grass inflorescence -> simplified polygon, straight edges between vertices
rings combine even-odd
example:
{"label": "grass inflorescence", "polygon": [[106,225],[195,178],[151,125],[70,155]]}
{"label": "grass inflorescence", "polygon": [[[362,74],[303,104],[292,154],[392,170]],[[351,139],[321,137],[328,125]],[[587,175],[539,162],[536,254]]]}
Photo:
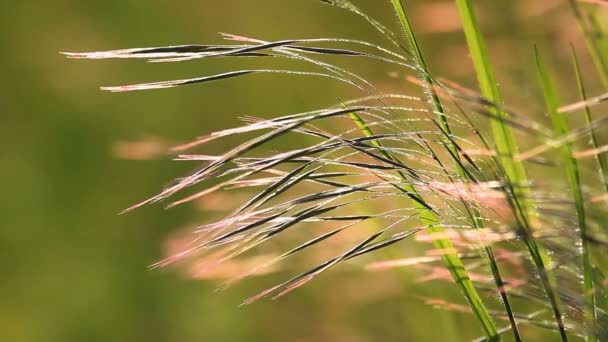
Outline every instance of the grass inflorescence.
{"label": "grass inflorescence", "polygon": [[[337,265],[413,238],[433,244],[430,256],[373,263],[370,269],[411,265],[426,266],[455,283],[469,306],[426,298],[427,303],[473,314],[486,340],[496,341],[509,332],[517,342],[527,339],[520,326],[551,331],[563,341],[580,336],[591,342],[608,339],[608,314],[602,304],[606,295],[602,253],[608,246],[605,208],[599,205],[608,198],[608,164],[600,135],[608,119],[595,118],[591,108],[607,100],[606,94],[588,98],[576,52],[571,52],[580,102],[562,105],[556,86],[535,47],[535,63],[551,128],[507,107],[471,0],[455,0],[480,92],[434,76],[426,61],[407,8],[401,0],[390,0],[404,35],[396,34],[347,0],[321,0],[356,15],[388,39],[389,47],[358,40],[339,38],[291,39],[269,41],[229,34],[221,34],[228,43],[217,45],[186,45],[66,54],[72,58],[102,59],[113,58],[145,59],[154,62],[178,62],[211,58],[274,58],[308,64],[315,69],[243,69],[194,78],[101,88],[115,92],[170,88],[265,73],[330,79],[350,86],[361,95],[326,108],[267,119],[246,117],[242,126],[211,133],[173,149],[178,160],[203,163],[196,171],[180,179],[155,196],[126,210],[166,200],[170,207],[196,201],[223,190],[247,188],[255,193],[222,219],[198,227],[195,238],[179,252],[153,265],[160,266],[212,254],[208,267],[213,269],[287,235],[309,236],[296,227],[316,227],[314,234],[287,250],[228,278],[224,286],[256,274],[281,262],[351,233],[342,249],[307,270],[244,301],[244,305],[265,297],[279,298]],[[369,59],[396,67],[419,79],[410,82],[419,87],[418,95],[379,91],[374,84],[348,68],[326,61],[326,56]],[[601,80],[608,79],[606,68],[607,52],[597,39],[597,17],[586,12],[577,1],[570,0],[571,13],[580,26]],[[234,135],[247,135],[243,142],[220,155],[197,154],[196,150],[209,142]],[[529,170],[531,165],[557,171],[558,181],[552,185]],[[282,147],[277,152],[263,148],[287,138],[299,141],[298,147]],[[573,127],[568,115],[584,110],[585,126]],[[593,177],[585,177],[586,159],[593,158]],[[520,143],[520,136],[538,143],[530,150]],[[354,233],[358,226],[377,227],[372,231]],[[502,305],[496,305],[493,295],[498,295]],[[548,163],[545,155],[558,155]]]}

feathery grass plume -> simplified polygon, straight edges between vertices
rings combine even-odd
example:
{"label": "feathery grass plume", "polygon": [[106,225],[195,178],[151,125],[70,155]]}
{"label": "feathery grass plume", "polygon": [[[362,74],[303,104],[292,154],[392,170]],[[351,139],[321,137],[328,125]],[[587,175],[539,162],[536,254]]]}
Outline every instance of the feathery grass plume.
{"label": "feathery grass plume", "polygon": [[[312,267],[244,301],[245,305],[262,298],[283,296],[339,264],[397,245],[412,237],[433,246],[423,256],[368,264],[369,269],[414,266],[425,274],[419,281],[447,281],[455,283],[469,306],[425,296],[427,304],[451,311],[471,313],[480,325],[484,340],[498,340],[510,331],[516,341],[526,339],[519,326],[548,330],[564,339],[577,336],[600,340],[608,338],[608,314],[605,307],[606,283],[603,256],[592,253],[608,248],[606,208],[596,204],[601,198],[584,176],[587,156],[597,158],[595,170],[607,174],[603,155],[608,149],[598,143],[597,135],[608,123],[608,118],[592,119],[589,108],[605,101],[605,94],[587,99],[577,66],[577,80],[582,100],[559,108],[555,100],[547,101],[555,130],[505,107],[470,0],[456,0],[481,90],[481,94],[450,81],[436,79],[428,69],[402,1],[390,0],[406,34],[405,41],[347,0],[321,0],[358,15],[389,40],[390,47],[353,39],[323,38],[270,41],[224,33],[225,45],[186,45],[65,54],[72,58],[99,59],[142,59],[154,62],[172,63],[210,58],[277,58],[309,65],[309,69],[276,68],[231,70],[217,74],[183,79],[101,88],[117,92],[171,88],[265,74],[325,78],[348,85],[361,96],[325,108],[266,119],[243,117],[243,125],[210,133],[172,149],[179,161],[199,164],[197,170],[181,178],[156,195],[126,210],[166,200],[169,207],[200,201],[228,190],[246,190],[253,194],[218,220],[198,226],[192,239],[152,267],[166,266],[180,261],[188,264],[194,276],[223,278],[222,287],[275,269],[279,263],[304,255]],[[394,92],[380,92],[374,83],[327,57],[368,59],[404,69],[420,79],[412,81],[425,98]],[[199,152],[210,142],[232,136],[248,137],[219,156]],[[546,171],[565,166],[566,174],[554,182],[527,172],[525,165],[532,164]],[[586,111],[587,125],[568,128],[563,115],[581,109]],[[520,153],[515,132],[539,143],[536,147]],[[576,150],[577,143],[592,136],[593,149]],[[550,84],[539,60],[545,94],[552,95]],[[291,247],[279,251],[267,249],[276,239]],[[562,159],[548,159],[554,151],[561,152]],[[251,258],[250,250],[265,258]],[[290,147],[279,142],[292,138]],[[503,305],[496,305],[497,292]],[[488,123],[492,134],[485,132]]]}

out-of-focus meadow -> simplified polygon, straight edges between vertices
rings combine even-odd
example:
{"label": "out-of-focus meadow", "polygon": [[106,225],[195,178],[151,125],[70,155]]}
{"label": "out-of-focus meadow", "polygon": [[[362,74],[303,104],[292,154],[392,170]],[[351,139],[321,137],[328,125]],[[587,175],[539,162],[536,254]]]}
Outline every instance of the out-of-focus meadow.
{"label": "out-of-focus meadow", "polygon": [[[151,64],[138,61],[85,61],[65,59],[58,51],[83,51],[196,43],[221,43],[220,31],[269,40],[322,37],[354,38],[386,44],[383,38],[356,16],[311,0],[210,1],[126,0],[86,1],[66,0],[44,1],[4,1],[0,5],[2,50],[0,178],[3,182],[0,233],[0,341],[429,341],[450,336],[457,342],[480,336],[471,314],[439,309],[428,302],[439,298],[463,305],[463,300],[447,281],[434,280],[428,269],[414,267],[384,271],[365,271],[364,263],[387,258],[386,253],[338,267],[278,301],[265,300],[237,309],[242,300],[302,269],[301,265],[286,263],[273,273],[249,279],[223,292],[214,291],[221,279],[197,279],[178,267],[152,270],[146,267],[164,257],[177,237],[213,217],[243,198],[214,196],[187,206],[164,210],[161,205],[150,205],[119,217],[119,211],[157,192],[172,180],[194,169],[193,164],[172,161],[165,148],[212,131],[238,124],[237,116],[250,115],[265,117],[327,106],[354,95],[353,91],[332,81],[277,75],[263,75],[167,90],[116,94],[100,91],[98,86],[127,84],[207,75],[235,69],[238,61],[216,59],[176,64]],[[537,43],[561,84],[573,84],[568,52],[570,42],[580,49],[590,93],[598,94],[599,84],[565,0],[507,1],[481,0],[476,3],[505,98],[515,108],[545,121],[532,63],[533,44]],[[476,83],[453,1],[406,1],[433,73],[475,88]],[[379,88],[419,95],[396,67],[356,61],[352,64]],[[388,1],[362,0],[357,4],[398,32],[396,20]],[[424,249],[412,239],[392,250],[394,257],[420,255]],[[213,145],[209,153],[219,153],[237,139]],[[565,99],[576,101],[575,88],[562,88]],[[233,264],[219,270],[225,272],[248,265]],[[208,274],[203,278],[221,278],[222,274]]]}

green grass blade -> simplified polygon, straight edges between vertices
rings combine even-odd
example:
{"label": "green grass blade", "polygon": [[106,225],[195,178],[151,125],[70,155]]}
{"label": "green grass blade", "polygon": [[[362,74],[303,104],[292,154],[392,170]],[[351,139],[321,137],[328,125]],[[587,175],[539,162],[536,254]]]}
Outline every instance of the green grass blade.
{"label": "green grass blade", "polygon": [[[455,0],[459,12],[470,53],[476,72],[482,95],[497,105],[495,113],[499,118],[507,119],[507,114],[499,109],[503,101],[484,40],[470,0]],[[513,190],[512,201],[524,229],[524,240],[529,250],[542,281],[552,307],[555,318],[562,340],[566,341],[567,337],[560,308],[560,300],[555,291],[556,283],[554,275],[547,266],[551,262],[548,254],[533,238],[527,223],[531,217],[536,215],[531,204],[526,198],[526,192],[518,187]],[[514,156],[519,152],[511,127],[502,120],[492,120],[492,130],[500,162],[510,183],[521,184],[527,183],[527,176],[522,163],[515,160]]]}
{"label": "green grass blade", "polygon": [[[488,54],[483,37],[471,4],[469,0],[456,0],[463,27],[481,91],[483,96],[494,103],[499,107],[503,104],[502,96],[498,86]],[[512,157],[517,154],[518,150],[511,127],[501,120],[492,120],[492,131],[495,138],[495,143],[507,176],[513,181],[520,181],[526,178],[525,170],[521,164],[514,161]],[[496,113],[497,117],[506,119],[507,114],[497,109]]]}
{"label": "green grass blade", "polygon": [[[600,178],[602,182],[605,192],[608,192],[608,162],[604,154],[598,154],[595,159],[596,159],[598,169]],[[578,58],[576,52],[572,46],[572,56],[575,73],[582,102],[583,101],[587,101],[587,96],[586,91],[582,77],[581,71],[579,65]],[[593,148],[596,149],[600,147],[597,135],[594,130],[590,130],[590,135]],[[588,127],[593,120],[591,116],[591,112],[589,107],[586,104],[584,107],[586,120]]]}
{"label": "green grass blade", "polygon": [[598,36],[599,28],[596,21],[591,17],[587,18],[590,20],[585,20],[584,12],[577,0],[569,0],[570,6],[574,14],[574,16],[581,31],[589,52],[597,69],[602,82],[607,89],[608,87],[608,59],[604,53],[603,53],[601,44],[596,37]]}
{"label": "green grass blade", "polygon": [[[499,340],[500,338],[496,328],[480,296],[469,277],[462,261],[457,254],[450,253],[442,256],[443,262],[448,268],[452,276],[468,301],[475,316],[482,326],[484,333],[489,340]],[[392,0],[393,5],[412,48],[415,60],[421,74],[423,80],[426,93],[429,98],[429,102],[434,111],[438,114],[441,127],[448,135],[451,132],[438,95],[434,89],[432,80],[422,53],[417,42],[413,29],[401,0]],[[438,236],[443,235],[444,231],[434,213],[419,207],[419,203],[413,203],[420,214],[420,219],[424,224],[429,226],[429,232]],[[453,246],[450,240],[444,237],[440,237],[433,240],[435,247],[445,250],[449,250]],[[455,146],[448,142],[447,147],[453,156],[458,156]],[[412,186],[410,190],[416,192]]]}
{"label": "green grass blade", "polygon": [[[583,194],[581,188],[578,164],[572,154],[573,148],[572,143],[568,143],[561,146],[561,151],[566,167],[567,176],[574,201],[578,226],[580,231],[582,244],[583,284],[584,290],[585,306],[584,310],[587,327],[587,341],[597,341],[596,334],[596,314],[592,264],[591,264],[588,239],[586,239],[587,229]],[[535,49],[535,56],[538,72],[547,109],[550,116],[555,134],[559,136],[568,134],[570,130],[567,120],[564,114],[558,112],[559,105],[558,96],[551,79],[537,49]]]}
{"label": "green grass blade", "polygon": [[[490,268],[495,284],[505,308],[515,340],[517,342],[521,341],[521,338],[513,310],[505,288],[505,284],[502,278],[492,247],[485,245],[483,249],[487,257]],[[466,170],[464,166],[461,162],[457,154],[453,153],[451,147],[457,148],[457,144],[453,143],[447,147],[449,153],[453,158],[460,177],[464,182],[475,182],[475,181],[469,172],[465,172]],[[477,209],[469,205],[466,201],[461,201],[469,218],[475,228],[484,228],[485,225],[480,213]],[[442,130],[445,136],[448,140],[452,141],[451,136]]]}

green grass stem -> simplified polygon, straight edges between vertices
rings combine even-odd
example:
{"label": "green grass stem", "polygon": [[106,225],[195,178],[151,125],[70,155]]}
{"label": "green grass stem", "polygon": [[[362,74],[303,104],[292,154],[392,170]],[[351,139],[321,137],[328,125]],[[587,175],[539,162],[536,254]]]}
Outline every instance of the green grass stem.
{"label": "green grass stem", "polygon": [[[476,72],[482,95],[496,105],[495,115],[499,118],[507,118],[507,114],[499,108],[503,105],[503,99],[492,67],[487,49],[472,4],[470,0],[455,0],[459,12],[470,53]],[[562,340],[566,341],[567,337],[560,308],[560,300],[556,293],[556,283],[555,278],[548,266],[551,262],[547,252],[533,238],[528,223],[536,214],[528,200],[526,192],[514,187],[513,194],[514,208],[521,208],[517,211],[523,230],[524,238],[542,281],[553,311]],[[527,176],[523,164],[515,160],[514,156],[519,152],[512,129],[504,120],[492,120],[492,129],[499,159],[508,179],[511,184],[527,184]]]}
{"label": "green grass stem", "polygon": [[[595,158],[600,178],[605,192],[608,192],[608,161],[604,154],[598,154]],[[579,65],[577,54],[572,46],[572,58],[580,96],[582,101],[587,101],[587,95]],[[599,139],[595,131],[591,130],[590,132],[591,142],[594,149],[598,149],[600,146]],[[590,108],[586,105],[584,107],[586,122],[589,127],[593,120],[591,114]]]}
{"label": "green grass stem", "polygon": [[[568,181],[574,201],[577,221],[581,235],[582,251],[583,281],[585,304],[584,313],[587,326],[587,341],[596,342],[596,314],[592,264],[591,264],[588,239],[586,238],[587,232],[587,227],[583,194],[581,187],[579,169],[577,161],[573,157],[573,143],[566,143],[560,149],[565,164]],[[563,113],[558,113],[559,103],[557,92],[546,68],[537,49],[535,47],[535,58],[546,106],[553,125],[554,133],[558,136],[563,136],[570,133],[569,125],[566,118]]]}
{"label": "green grass stem", "polygon": [[[443,262],[448,268],[452,276],[468,301],[475,316],[479,321],[486,336],[489,340],[499,340],[500,338],[496,328],[480,296],[469,277],[462,261],[457,254],[450,253],[443,256]],[[416,64],[420,70],[421,77],[432,108],[439,118],[439,123],[445,134],[452,134],[441,103],[435,89],[422,52],[417,42],[413,29],[401,0],[392,0],[393,5],[413,51]],[[420,218],[424,224],[429,225],[429,230],[432,234],[443,235],[445,230],[440,225],[435,214],[427,210],[416,209],[420,211]],[[435,247],[446,250],[454,247],[448,238],[438,238],[433,240]],[[448,141],[446,145],[454,158],[458,158],[458,154],[454,145]],[[463,175],[465,170],[459,169],[459,173]],[[493,257],[493,254],[488,254],[489,258]],[[479,220],[472,220],[475,222],[482,222]],[[492,272],[495,276],[500,274]],[[415,207],[420,204],[414,203]],[[412,186],[411,190],[416,191]]]}

